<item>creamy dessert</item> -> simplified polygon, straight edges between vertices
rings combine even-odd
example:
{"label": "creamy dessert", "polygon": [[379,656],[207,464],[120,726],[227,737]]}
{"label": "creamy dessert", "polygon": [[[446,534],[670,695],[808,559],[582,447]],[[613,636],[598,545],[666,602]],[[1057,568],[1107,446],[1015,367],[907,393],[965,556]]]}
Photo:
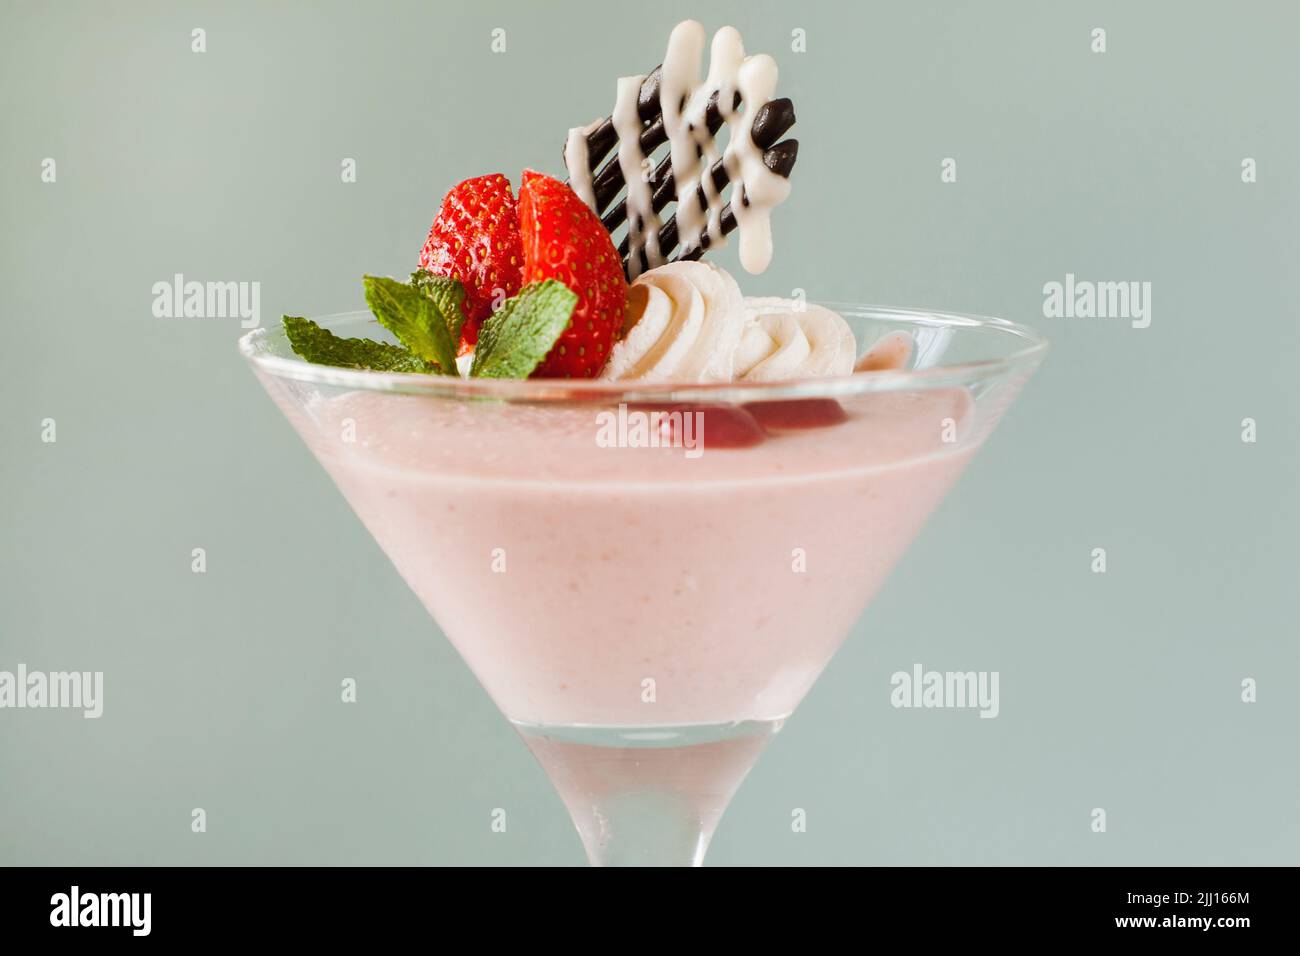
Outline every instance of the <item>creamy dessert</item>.
{"label": "creamy dessert", "polygon": [[[817,427],[767,431],[756,445],[711,448],[707,417],[703,456],[691,460],[675,447],[607,448],[596,445],[596,408],[433,402],[417,397],[354,392],[288,413],[365,524],[508,717],[530,725],[673,725],[782,719],[794,709],[906,546],[966,463],[971,446],[942,443],[942,420],[967,421],[971,401],[962,389],[870,395],[840,402],[845,420]],[[355,423],[355,442],[340,441],[347,419]],[[750,429],[763,416],[736,411]],[[645,700],[643,682],[649,679],[656,693]]]}

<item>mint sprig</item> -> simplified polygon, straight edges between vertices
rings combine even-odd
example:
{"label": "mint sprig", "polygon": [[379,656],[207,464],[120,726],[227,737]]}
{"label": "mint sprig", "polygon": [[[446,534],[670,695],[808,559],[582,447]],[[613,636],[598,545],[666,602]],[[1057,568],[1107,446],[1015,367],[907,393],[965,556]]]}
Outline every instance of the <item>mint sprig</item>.
{"label": "mint sprig", "polygon": [[431,297],[443,316],[453,343],[459,342],[465,315],[461,308],[466,294],[463,286],[457,279],[434,275],[423,268],[411,273],[409,284]]}
{"label": "mint sprig", "polygon": [[429,373],[435,369],[404,347],[366,339],[342,338],[306,318],[286,315],[283,320],[286,335],[294,352],[309,362],[340,367],[380,371]]}
{"label": "mint sprig", "polygon": [[456,358],[457,345],[450,332],[448,319],[439,300],[447,302],[447,294],[436,297],[423,289],[388,277],[364,276],[366,301],[379,322],[396,336],[415,356],[434,365],[442,374],[457,375]]}
{"label": "mint sprig", "polygon": [[[407,284],[388,277],[364,276],[366,300],[379,322],[399,339],[401,346],[367,339],[342,338],[305,317],[283,316],[287,338],[295,353],[312,363],[367,370],[457,375],[456,353],[463,321],[464,290],[459,281],[416,270]],[[482,323],[470,375],[474,377],[524,379],[534,372],[569,325],[578,296],[558,280],[549,279],[526,286]]]}
{"label": "mint sprig", "polygon": [[470,376],[475,377],[524,379],[528,377],[538,366],[568,326],[578,297],[565,284],[553,279],[524,286],[518,294],[505,302],[501,309],[485,320],[480,329]]}

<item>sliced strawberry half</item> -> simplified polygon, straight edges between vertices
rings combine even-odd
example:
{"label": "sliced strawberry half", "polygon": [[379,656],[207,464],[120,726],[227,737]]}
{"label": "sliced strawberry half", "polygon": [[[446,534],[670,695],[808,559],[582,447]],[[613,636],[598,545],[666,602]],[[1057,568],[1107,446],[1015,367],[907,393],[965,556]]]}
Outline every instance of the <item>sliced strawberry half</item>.
{"label": "sliced strawberry half", "polygon": [[617,250],[599,218],[565,183],[531,170],[524,170],[520,193],[519,220],[524,260],[523,280],[526,284],[552,278],[562,282],[578,296],[569,325],[534,373],[532,377],[595,377],[606,363],[612,344],[623,324],[628,288]]}
{"label": "sliced strawberry half", "polygon": [[463,181],[448,192],[443,201],[419,256],[419,266],[433,274],[458,279],[466,290],[462,308],[465,318],[458,350],[463,354],[476,344],[480,325],[507,298],[514,296],[521,288],[524,259],[520,236],[517,203],[508,179],[500,174],[492,174]]}

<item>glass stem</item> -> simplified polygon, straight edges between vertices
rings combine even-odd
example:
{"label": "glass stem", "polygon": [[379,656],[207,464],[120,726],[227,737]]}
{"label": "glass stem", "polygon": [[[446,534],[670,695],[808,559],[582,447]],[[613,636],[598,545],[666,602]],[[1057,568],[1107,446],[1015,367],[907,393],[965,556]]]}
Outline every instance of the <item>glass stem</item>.
{"label": "glass stem", "polygon": [[593,866],[700,866],[711,837],[732,797],[781,721],[752,721],[700,727],[571,728],[516,726],[551,779],[567,807]]}

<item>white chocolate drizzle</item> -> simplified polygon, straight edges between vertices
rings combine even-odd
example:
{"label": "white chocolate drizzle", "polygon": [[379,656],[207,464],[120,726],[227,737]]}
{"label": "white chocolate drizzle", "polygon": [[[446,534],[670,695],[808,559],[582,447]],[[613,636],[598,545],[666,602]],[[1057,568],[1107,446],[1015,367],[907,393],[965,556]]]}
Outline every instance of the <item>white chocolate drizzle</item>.
{"label": "white chocolate drizzle", "polygon": [[[664,62],[661,95],[665,128],[669,140],[677,201],[676,213],[679,235],[683,248],[699,246],[706,230],[712,245],[722,246],[726,241],[721,229],[723,198],[709,172],[720,155],[713,136],[709,133],[706,116],[709,101],[715,94],[722,119],[730,125],[734,116],[735,79],[745,59],[741,36],[733,27],[723,27],[715,34],[711,47],[709,74],[703,85],[699,85],[698,74],[704,36],[703,26],[694,21],[686,21],[673,30]],[[686,110],[670,115],[671,105],[686,100]],[[751,125],[756,107],[748,111]],[[750,137],[747,125],[742,135]],[[705,201],[700,203],[701,192]]]}
{"label": "white chocolate drizzle", "polygon": [[[731,205],[737,218],[740,237],[740,258],[743,267],[751,274],[761,273],[769,266],[772,254],[770,210],[789,197],[791,186],[789,178],[774,173],[764,164],[762,152],[753,141],[751,133],[757,106],[746,109],[728,144],[725,161],[729,176],[737,183]],[[747,57],[739,71],[739,90],[745,104],[762,104],[771,99],[775,92],[778,71],[775,62],[769,55]]]}
{"label": "white chocolate drizzle", "polygon": [[640,147],[641,122],[638,111],[638,97],[645,75],[621,77],[618,82],[616,102],[613,113],[613,123],[618,136],[618,161],[626,186],[628,233],[629,279],[635,279],[639,272],[643,254],[652,267],[663,263],[664,259],[659,250],[658,235],[660,221],[652,206],[652,191],[649,184],[646,157]]}
{"label": "white chocolate drizzle", "polygon": [[599,215],[597,207],[587,145],[587,135],[601,123],[599,118],[587,127],[574,127],[569,130],[564,155],[571,188],[586,205]]}
{"label": "white chocolate drizzle", "polygon": [[[673,29],[663,63],[659,101],[669,142],[677,201],[676,214],[680,244],[685,251],[700,246],[707,233],[710,249],[725,242],[721,224],[723,202],[709,172],[719,153],[705,120],[709,101],[716,97],[718,109],[731,130],[723,165],[733,186],[731,205],[739,226],[742,267],[754,275],[767,269],[772,255],[769,211],[789,196],[790,182],[763,163],[763,152],[750,135],[757,111],[775,94],[778,72],[775,61],[768,55],[746,56],[739,32],[730,26],[719,29],[712,40],[709,73],[702,85],[698,80],[705,30],[698,21],[687,20]],[[733,107],[737,91],[742,100],[738,123]],[[701,211],[700,192],[707,213]]]}

